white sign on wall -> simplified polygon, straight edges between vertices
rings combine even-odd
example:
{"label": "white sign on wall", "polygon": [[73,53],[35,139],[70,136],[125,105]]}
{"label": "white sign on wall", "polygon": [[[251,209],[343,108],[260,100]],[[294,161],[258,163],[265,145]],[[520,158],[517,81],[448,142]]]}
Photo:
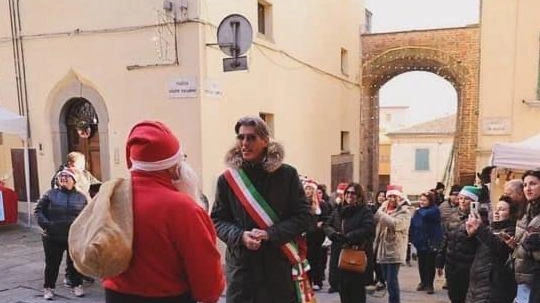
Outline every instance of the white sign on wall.
{"label": "white sign on wall", "polygon": [[206,80],[205,92],[207,96],[212,97],[219,98],[223,97],[223,92],[221,87],[218,81],[209,79]]}
{"label": "white sign on wall", "polygon": [[506,117],[487,117],[482,119],[482,130],[484,135],[506,135],[511,134],[511,122],[510,118]]}
{"label": "white sign on wall", "polygon": [[198,90],[197,81],[195,77],[188,77],[186,78],[181,78],[175,79],[170,81],[168,88],[169,98],[196,98],[198,94]]}

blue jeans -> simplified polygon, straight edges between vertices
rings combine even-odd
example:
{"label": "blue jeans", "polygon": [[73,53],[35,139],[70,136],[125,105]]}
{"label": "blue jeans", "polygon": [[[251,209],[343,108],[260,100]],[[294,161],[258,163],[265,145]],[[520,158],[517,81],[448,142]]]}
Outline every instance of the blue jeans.
{"label": "blue jeans", "polygon": [[386,280],[387,289],[389,297],[388,302],[391,303],[400,303],[400,292],[399,285],[398,276],[400,265],[400,263],[391,263],[389,264],[381,264],[382,268],[383,274]]}

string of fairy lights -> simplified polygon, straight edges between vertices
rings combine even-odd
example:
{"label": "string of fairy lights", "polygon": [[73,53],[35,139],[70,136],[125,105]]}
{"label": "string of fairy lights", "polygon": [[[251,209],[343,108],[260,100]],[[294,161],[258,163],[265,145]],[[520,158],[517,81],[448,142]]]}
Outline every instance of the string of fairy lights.
{"label": "string of fairy lights", "polygon": [[[362,94],[362,99],[368,102],[362,102],[361,109],[361,133],[368,144],[364,144],[361,152],[361,156],[368,183],[377,182],[376,178],[369,180],[372,175],[369,171],[374,171],[378,158],[377,151],[378,133],[372,131],[378,127],[378,120],[375,116],[378,111],[379,89],[391,79],[400,74],[416,71],[424,71],[433,73],[448,81],[457,91],[462,104],[459,109],[461,115],[466,114],[472,115],[477,113],[477,105],[471,104],[464,104],[464,98],[474,102],[474,98],[470,90],[478,85],[479,79],[478,73],[479,53],[473,49],[461,55],[452,55],[440,49],[418,46],[395,47],[382,52],[364,53],[362,69],[362,86],[364,90]],[[460,138],[455,146],[458,157],[474,158],[474,152],[470,152],[477,141],[474,136],[475,128],[474,121],[465,122],[461,121],[457,130],[457,134]],[[459,167],[455,167],[457,173],[464,177],[474,170],[474,160],[470,166],[463,162]],[[472,62],[470,65],[464,62]]]}

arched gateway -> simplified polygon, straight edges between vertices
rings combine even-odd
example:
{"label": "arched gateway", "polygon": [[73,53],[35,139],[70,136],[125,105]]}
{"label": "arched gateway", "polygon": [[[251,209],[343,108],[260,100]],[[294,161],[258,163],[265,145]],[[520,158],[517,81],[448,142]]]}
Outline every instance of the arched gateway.
{"label": "arched gateway", "polygon": [[[468,27],[373,34],[363,34],[361,38],[362,44],[362,87],[360,123],[361,140],[360,155],[360,181],[371,190],[378,190],[378,170],[379,90],[387,81],[400,74],[412,71],[422,71],[431,72],[444,78],[454,86],[458,95],[456,130],[454,147],[455,165],[454,176],[456,181],[463,184],[473,182],[475,177],[478,124],[480,45],[480,29],[478,25]],[[433,100],[433,104],[426,104],[426,106],[437,106],[437,100]]]}

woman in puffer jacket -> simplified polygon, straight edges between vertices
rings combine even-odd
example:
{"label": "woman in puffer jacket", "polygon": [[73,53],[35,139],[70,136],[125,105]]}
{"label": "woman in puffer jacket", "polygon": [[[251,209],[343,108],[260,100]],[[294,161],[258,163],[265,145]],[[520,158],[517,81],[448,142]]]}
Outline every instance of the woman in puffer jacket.
{"label": "woman in puffer jacket", "polygon": [[34,211],[39,225],[43,230],[42,240],[45,254],[44,291],[44,298],[48,300],[52,300],[54,296],[55,284],[57,279],[64,250],[67,254],[67,271],[69,280],[73,283],[73,292],[75,296],[80,297],[84,295],[82,284],[81,276],[74,267],[68,252],[68,234],[70,226],[85,206],[87,202],[86,196],[75,188],[76,176],[70,169],[64,169],[57,174],[57,178],[59,187],[51,189],[44,194],[40,199],[37,204]]}
{"label": "woman in puffer jacket", "polygon": [[[344,200],[342,204],[338,205],[324,226],[325,233],[333,242],[341,244],[343,246],[357,246],[365,249],[373,241],[374,231],[374,223],[373,214],[366,204],[362,187],[357,183],[350,183],[345,190]],[[342,303],[357,303],[366,302],[365,281],[365,274],[339,269],[340,273],[339,278],[339,289],[340,299]]]}
{"label": "woman in puffer jacket", "polygon": [[432,192],[426,192],[421,194],[419,201],[421,207],[416,210],[411,221],[410,231],[412,243],[416,247],[418,255],[418,268],[421,280],[416,290],[419,291],[426,291],[429,295],[434,293],[433,283],[436,269],[435,265],[435,261],[437,253],[440,248],[443,234],[439,209],[435,203],[436,195]]}
{"label": "woman in puffer jacket", "polygon": [[441,276],[444,268],[448,289],[448,297],[452,303],[464,303],[468,289],[469,281],[470,268],[475,256],[478,244],[478,240],[473,237],[469,237],[466,231],[466,222],[469,216],[471,203],[478,202],[478,198],[480,193],[480,189],[474,186],[464,186],[458,195],[459,205],[458,212],[451,217],[448,223],[448,227],[443,238],[443,245],[436,259],[438,275]]}
{"label": "woman in puffer jacket", "polygon": [[515,276],[518,287],[516,302],[521,303],[536,303],[540,302],[540,170],[525,172],[523,179],[525,196],[528,202],[526,211],[524,216],[518,220],[516,227],[516,236],[510,238],[505,242],[511,247],[515,248],[514,257]]}
{"label": "woman in puffer jacket", "polygon": [[478,238],[479,243],[474,260],[471,266],[469,287],[466,298],[466,303],[512,303],[516,293],[516,284],[513,271],[510,265],[512,250],[509,246],[505,244],[504,239],[514,236],[517,216],[519,209],[517,205],[512,203],[511,199],[507,196],[502,195],[493,211],[493,221],[489,227],[485,224],[483,224],[481,219],[471,215],[466,223],[467,235]]}

